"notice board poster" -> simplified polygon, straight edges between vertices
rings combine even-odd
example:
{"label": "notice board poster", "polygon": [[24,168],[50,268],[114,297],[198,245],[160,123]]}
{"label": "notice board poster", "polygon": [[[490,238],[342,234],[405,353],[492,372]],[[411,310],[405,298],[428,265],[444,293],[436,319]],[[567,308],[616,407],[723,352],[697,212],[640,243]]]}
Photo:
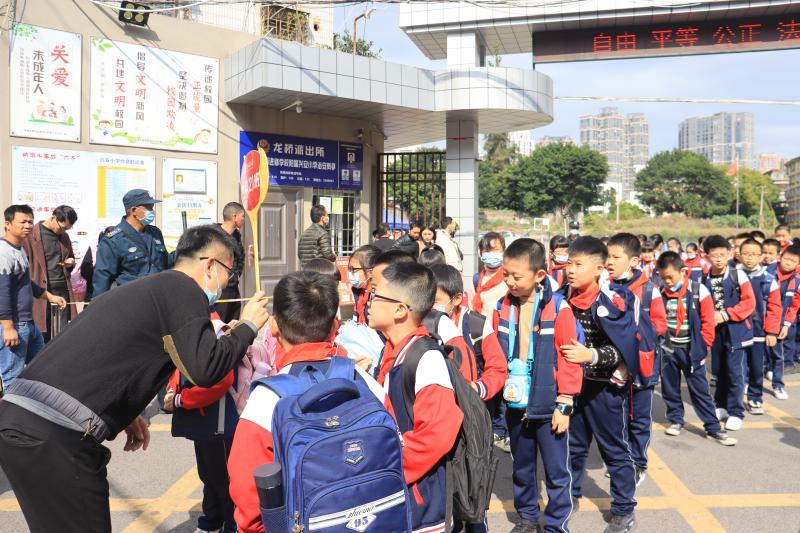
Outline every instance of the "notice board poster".
{"label": "notice board poster", "polygon": [[163,220],[162,230],[165,244],[170,251],[174,250],[183,231],[183,221],[182,212],[186,213],[187,227],[214,223],[217,219],[217,162],[211,161],[164,158],[162,170],[162,187],[161,192]]}
{"label": "notice board poster", "polygon": [[91,52],[90,143],[216,154],[217,150],[219,63],[217,59],[92,37]]}
{"label": "notice board poster", "polygon": [[122,199],[127,191],[134,188],[142,188],[155,193],[155,158],[146,156],[12,146],[12,202],[32,205],[36,222],[47,219],[58,205],[69,205],[76,210],[79,219],[70,232],[76,257],[80,259],[90,244],[96,244],[100,232],[108,226],[117,225],[124,214]]}
{"label": "notice board poster", "polygon": [[79,142],[81,138],[81,35],[25,24],[16,24],[12,30],[9,72],[10,106],[9,110],[11,136]]}
{"label": "notice board poster", "polygon": [[348,143],[331,140],[307,138],[266,133],[242,131],[240,135],[240,170],[245,155],[256,148],[260,140],[265,140],[267,144],[266,152],[269,165],[270,185],[305,186],[332,189],[363,189],[363,144]]}

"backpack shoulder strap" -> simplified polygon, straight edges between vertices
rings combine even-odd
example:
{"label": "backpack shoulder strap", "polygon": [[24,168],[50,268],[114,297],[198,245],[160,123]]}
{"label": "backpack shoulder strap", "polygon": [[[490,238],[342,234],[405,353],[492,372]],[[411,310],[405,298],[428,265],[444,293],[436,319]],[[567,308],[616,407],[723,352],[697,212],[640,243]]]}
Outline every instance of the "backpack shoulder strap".
{"label": "backpack shoulder strap", "polygon": [[732,283],[735,290],[740,293],[740,287],[739,272],[740,272],[738,268],[731,268],[729,270]]}
{"label": "backpack shoulder strap", "polygon": [[473,341],[482,338],[485,325],[487,318],[485,315],[474,312],[468,312],[467,319],[464,324],[468,329],[469,335]]}
{"label": "backpack shoulder strap", "polygon": [[642,286],[642,294],[641,307],[649,316],[652,303],[652,298],[654,285],[652,281],[648,279]]}
{"label": "backpack shoulder strap", "polygon": [[326,379],[341,378],[351,381],[354,379],[355,373],[355,361],[348,357],[333,356],[330,360],[330,363],[326,372]]}
{"label": "backpack shoulder strap", "polygon": [[481,273],[477,272],[473,275],[472,282],[473,280],[473,287],[475,291],[476,289],[477,291],[480,278],[480,274]]}
{"label": "backpack shoulder strap", "polygon": [[406,353],[402,363],[401,376],[404,401],[409,418],[413,421],[413,406],[416,394],[415,388],[416,374],[418,366],[424,354],[428,351],[433,350],[437,350],[441,351],[441,345],[435,340],[429,337],[422,337],[413,342],[413,343]]}
{"label": "backpack shoulder strap", "polygon": [[304,393],[306,389],[298,378],[294,376],[286,374],[281,374],[274,376],[260,379],[252,382],[250,387],[251,393],[257,386],[265,386],[277,394],[281,399],[287,396],[298,395]]}

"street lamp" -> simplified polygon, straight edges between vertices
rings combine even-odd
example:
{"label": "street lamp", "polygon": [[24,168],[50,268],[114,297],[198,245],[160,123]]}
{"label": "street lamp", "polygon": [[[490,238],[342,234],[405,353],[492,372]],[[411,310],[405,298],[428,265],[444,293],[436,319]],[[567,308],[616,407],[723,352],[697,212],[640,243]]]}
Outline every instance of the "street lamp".
{"label": "street lamp", "polygon": [[357,39],[357,22],[360,18],[364,18],[365,20],[369,19],[371,15],[375,10],[375,8],[369,8],[359,15],[354,19],[353,42],[353,55],[357,54],[356,53]]}

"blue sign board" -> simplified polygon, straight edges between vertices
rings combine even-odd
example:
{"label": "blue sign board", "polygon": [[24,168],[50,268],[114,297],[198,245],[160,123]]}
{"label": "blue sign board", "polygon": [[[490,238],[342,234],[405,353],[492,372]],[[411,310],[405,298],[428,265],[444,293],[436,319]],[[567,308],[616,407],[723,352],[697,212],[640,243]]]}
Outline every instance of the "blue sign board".
{"label": "blue sign board", "polygon": [[339,189],[362,189],[363,177],[363,145],[359,144],[265,133],[241,131],[240,136],[240,173],[244,156],[249,152],[256,149],[261,139],[268,141],[267,156],[270,184],[279,185]]}

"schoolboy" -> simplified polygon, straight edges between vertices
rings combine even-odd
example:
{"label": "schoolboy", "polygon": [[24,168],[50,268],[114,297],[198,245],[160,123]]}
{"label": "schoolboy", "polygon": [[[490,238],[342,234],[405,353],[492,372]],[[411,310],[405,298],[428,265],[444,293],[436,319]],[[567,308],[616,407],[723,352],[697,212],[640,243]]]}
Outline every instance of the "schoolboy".
{"label": "schoolboy", "polygon": [[791,226],[782,224],[781,225],[777,225],[774,231],[774,238],[780,243],[781,247],[781,252],[791,245],[792,243]]}
{"label": "schoolboy", "polygon": [[774,396],[780,400],[788,399],[783,378],[788,369],[794,366],[794,357],[797,349],[796,336],[796,328],[797,308],[800,303],[800,298],[796,297],[800,289],[800,277],[797,273],[797,269],[800,264],[800,247],[792,245],[783,250],[776,272],[782,303],[782,329],[778,337],[779,341],[771,351],[771,373],[770,377]]}
{"label": "schoolboy", "polygon": [[628,446],[628,399],[633,375],[639,371],[639,358],[635,312],[635,296],[625,288],[597,284],[607,261],[607,250],[600,240],[593,237],[580,237],[571,244],[569,252],[568,275],[569,287],[566,291],[572,311],[585,332],[585,346],[574,340],[560,347],[565,359],[571,363],[586,364],[580,397],[572,419],[569,443],[573,478],[572,496],[577,500],[582,497],[582,485],[585,474],[585,465],[592,438],[596,439],[601,456],[609,471],[611,482],[611,521],[605,533],[620,533],[630,531],[636,527],[635,509],[635,466]]}
{"label": "schoolboy", "polygon": [[712,267],[708,274],[704,276],[702,282],[710,292],[715,308],[715,338],[711,349],[712,361],[712,373],[716,378],[716,387],[714,396],[718,418],[725,421],[725,430],[734,431],[741,428],[745,410],[744,402],[745,368],[745,349],[753,344],[753,332],[751,316],[755,310],[756,304],[754,292],[749,278],[746,273],[729,265],[731,245],[725,238],[719,235],[711,235],[704,241],[704,248]]}
{"label": "schoolboy", "polygon": [[[492,321],[487,319],[484,315],[471,310],[463,305],[463,279],[460,272],[451,265],[432,265],[431,270],[436,281],[436,295],[434,305],[434,310],[443,314],[451,319],[458,329],[469,349],[475,356],[476,365],[474,378],[467,378],[473,388],[486,403],[486,407],[492,415],[497,399],[502,400],[502,389],[508,375],[507,361],[499,343]],[[453,532],[465,530],[469,533],[484,533],[488,531],[488,522],[467,524],[455,521]]]}
{"label": "schoolboy", "polygon": [[710,268],[710,263],[704,258],[702,253],[698,250],[698,245],[694,243],[687,243],[686,248],[686,258],[684,262],[691,280],[697,283],[702,279],[703,275],[707,273]]}
{"label": "schoolboy", "polygon": [[[667,327],[666,313],[660,291],[638,268],[641,252],[641,247],[635,235],[628,233],[620,233],[611,237],[607,245],[608,253],[607,268],[612,283],[625,287],[636,295],[645,311],[649,314],[654,331],[654,337],[659,337],[666,333]],[[632,416],[629,422],[629,438],[632,456],[636,466],[636,476],[637,486],[645,479],[647,466],[647,450],[650,441],[652,426],[652,405],[654,390],[658,380],[659,374],[657,369],[651,378],[645,382],[637,376],[634,380],[631,404]]]}
{"label": "schoolboy", "polygon": [[768,271],[773,274],[776,272],[780,256],[781,246],[780,242],[775,239],[766,239],[762,244],[763,254],[762,261],[763,265],[767,267]]}
{"label": "schoolboy", "polygon": [[[452,383],[443,353],[422,324],[424,318],[431,310],[435,299],[436,285],[433,275],[427,267],[413,263],[396,263],[383,269],[370,298],[370,327],[380,331],[387,339],[384,358],[393,362],[383,384],[402,435],[405,476],[411,494],[412,530],[432,533],[445,531],[446,497],[445,457],[454,444],[464,416],[456,402]],[[423,349],[413,377],[414,398],[406,398],[403,380],[403,366],[407,356]],[[406,407],[408,401],[411,411]]]}
{"label": "schoolboy", "polygon": [[742,243],[752,238],[752,234],[748,232],[744,232],[736,235],[733,240],[733,260],[731,266],[735,267],[741,264],[741,260],[740,249]]}
{"label": "schoolboy", "polygon": [[475,293],[471,301],[471,310],[482,314],[490,320],[497,301],[503,297],[507,291],[503,278],[502,266],[503,254],[506,246],[503,236],[496,232],[488,232],[480,240],[478,244],[481,262],[484,268],[480,273],[475,274],[473,281]]}
{"label": "schoolboy", "polygon": [[[337,315],[339,296],[337,284],[329,277],[315,272],[295,272],[281,279],[275,287],[273,303],[274,315],[269,319],[267,326],[285,353],[279,364],[279,373],[289,374],[293,365],[312,365],[323,371],[328,367],[330,359],[337,355],[337,346],[330,340],[338,326]],[[272,414],[280,398],[270,388],[261,386],[254,388],[248,399],[235,432],[233,444],[228,464],[230,479],[230,494],[236,506],[234,517],[241,533],[264,532],[253,474],[254,468],[274,461],[274,449],[272,437]],[[363,381],[381,402],[385,402],[385,393],[369,375],[356,366],[353,377]]]}
{"label": "schoolboy", "polygon": [[668,329],[664,345],[665,355],[662,368],[662,396],[666,406],[666,417],[670,424],[665,433],[671,436],[679,436],[685,426],[684,407],[681,397],[681,375],[685,376],[692,404],[705,429],[707,438],[726,446],[736,445],[736,440],[723,431],[716,414],[705,369],[705,360],[715,336],[714,304],[710,294],[705,286],[690,279],[686,268],[678,253],[668,252],[660,255],[657,265],[665,286],[662,290],[666,302]]}
{"label": "schoolboy", "polygon": [[514,501],[519,520],[512,533],[532,533],[537,531],[540,512],[537,473],[537,450],[541,456],[547,480],[548,503],[544,511],[545,530],[549,532],[568,532],[567,523],[573,510],[571,499],[571,475],[569,467],[569,428],[575,397],[581,391],[582,371],[580,364],[565,360],[562,346],[570,345],[577,338],[575,320],[572,310],[563,295],[554,293],[546,278],[546,251],[542,244],[532,239],[522,238],[513,242],[505,251],[503,265],[509,292],[499,304],[494,316],[494,327],[499,333],[500,345],[509,362],[518,359],[526,364],[530,384],[528,395],[507,406],[506,417],[510,434],[513,463]]}
{"label": "schoolboy", "polygon": [[567,283],[566,269],[568,261],[568,256],[569,240],[566,236],[560,235],[556,235],[551,238],[549,244],[550,254],[550,259],[548,265],[547,273],[555,280],[557,287],[564,287]]}

